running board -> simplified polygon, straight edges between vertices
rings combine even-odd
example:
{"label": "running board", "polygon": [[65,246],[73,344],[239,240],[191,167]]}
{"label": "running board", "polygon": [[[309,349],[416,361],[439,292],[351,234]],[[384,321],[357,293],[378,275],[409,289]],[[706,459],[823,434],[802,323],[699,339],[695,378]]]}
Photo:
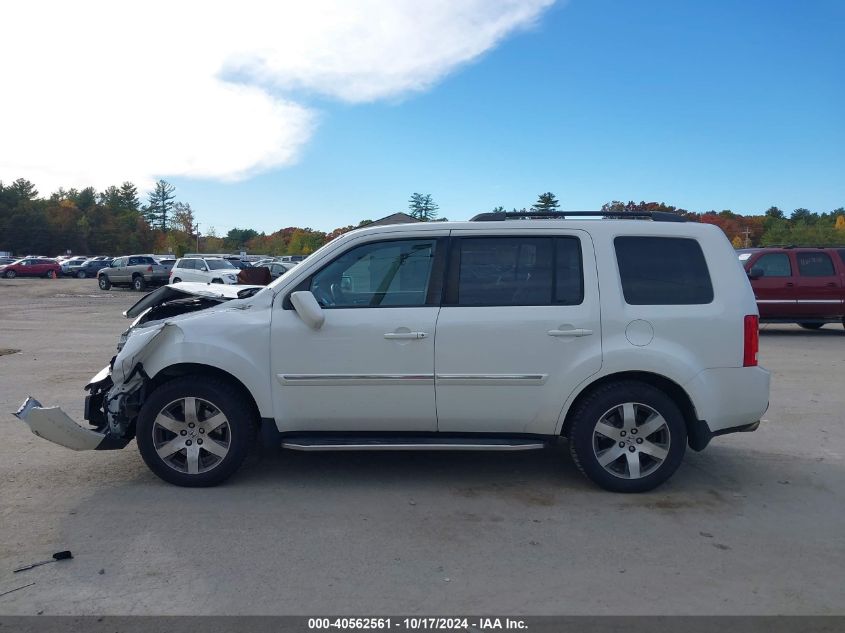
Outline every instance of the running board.
{"label": "running board", "polygon": [[480,438],[378,437],[318,437],[301,437],[285,439],[282,443],[283,448],[301,451],[478,451],[514,451],[543,449],[547,442],[532,439]]}

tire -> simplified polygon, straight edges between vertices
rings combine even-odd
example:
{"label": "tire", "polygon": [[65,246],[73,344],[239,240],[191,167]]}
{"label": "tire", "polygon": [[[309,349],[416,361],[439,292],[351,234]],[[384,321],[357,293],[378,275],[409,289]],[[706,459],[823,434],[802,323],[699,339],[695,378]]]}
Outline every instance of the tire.
{"label": "tire", "polygon": [[171,283],[180,283],[182,280],[180,278],[176,277],[176,279],[175,277]]}
{"label": "tire", "polygon": [[111,283],[109,279],[106,275],[98,275],[98,285],[100,289],[106,291],[111,288]]}
{"label": "tire", "polygon": [[799,322],[798,324],[801,328],[809,330],[817,330],[823,327],[824,323],[804,322]]}
{"label": "tire", "polygon": [[86,272],[84,271],[78,271],[76,275],[77,278],[81,279],[85,279],[87,276]]}
{"label": "tire", "polygon": [[12,279],[16,277],[16,271],[12,270],[9,270],[4,273],[4,276],[8,279]]}
{"label": "tire", "polygon": [[570,452],[577,466],[585,476],[604,489],[615,492],[636,493],[652,490],[670,477],[680,465],[686,449],[687,439],[686,425],[682,413],[674,401],[664,392],[648,384],[630,379],[601,386],[578,404],[569,433]]}
{"label": "tire", "polygon": [[146,290],[146,283],[142,275],[137,275],[132,278],[132,284],[131,286],[134,291],[138,291],[140,292]]}
{"label": "tire", "polygon": [[51,270],[45,274],[45,277],[49,279],[55,279],[57,276],[55,271]]}
{"label": "tire", "polygon": [[[254,442],[257,420],[252,408],[242,393],[226,381],[206,376],[185,376],[171,381],[156,389],[143,405],[138,417],[136,438],[141,456],[152,472],[165,481],[176,485],[188,487],[206,487],[220,484],[234,474],[242,464]],[[185,412],[192,401],[196,423],[185,419]],[[210,432],[201,425],[211,420],[220,425]],[[213,452],[207,449],[214,445]]]}

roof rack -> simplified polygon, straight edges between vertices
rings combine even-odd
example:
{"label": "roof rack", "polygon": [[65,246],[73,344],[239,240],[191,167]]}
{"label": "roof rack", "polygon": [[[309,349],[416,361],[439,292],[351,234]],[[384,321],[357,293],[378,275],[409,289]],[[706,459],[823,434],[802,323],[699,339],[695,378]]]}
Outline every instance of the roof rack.
{"label": "roof rack", "polygon": [[657,222],[687,222],[684,217],[675,213],[658,211],[649,212],[601,211],[521,211],[519,212],[492,212],[482,213],[472,217],[469,221],[503,221],[513,219],[566,219],[572,217],[595,217],[625,219],[650,219]]}

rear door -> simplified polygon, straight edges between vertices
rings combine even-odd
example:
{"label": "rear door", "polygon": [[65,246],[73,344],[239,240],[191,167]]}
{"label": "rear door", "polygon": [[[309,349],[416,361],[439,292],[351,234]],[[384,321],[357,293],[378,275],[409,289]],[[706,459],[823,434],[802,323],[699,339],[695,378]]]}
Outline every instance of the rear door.
{"label": "rear door", "polygon": [[795,254],[798,276],[796,280],[797,315],[807,317],[829,318],[841,316],[843,312],[842,279],[835,267],[831,254],[818,249],[812,250],[796,250]]}
{"label": "rear door", "polygon": [[483,229],[452,231],[444,300],[437,323],[435,354],[435,385],[439,432],[553,433],[564,401],[580,383],[601,368],[601,323],[594,251],[590,236],[582,231],[530,229],[502,236]]}
{"label": "rear door", "polygon": [[751,262],[746,268],[763,274],[762,276],[751,281],[761,318],[790,318],[797,314],[796,287],[795,272],[792,259],[787,251],[765,253],[751,258]]}

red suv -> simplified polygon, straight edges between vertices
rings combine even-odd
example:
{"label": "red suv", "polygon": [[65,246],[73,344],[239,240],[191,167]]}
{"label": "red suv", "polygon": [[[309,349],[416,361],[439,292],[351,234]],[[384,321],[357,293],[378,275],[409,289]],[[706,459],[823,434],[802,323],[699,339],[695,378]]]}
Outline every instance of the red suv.
{"label": "red suv", "polygon": [[54,278],[60,275],[61,271],[61,267],[55,260],[43,258],[33,258],[31,257],[18,260],[12,263],[0,267],[0,276],[8,278],[13,278],[17,276],[40,276]]}
{"label": "red suv", "polygon": [[757,249],[740,255],[754,291],[762,322],[795,322],[807,329],[817,329],[826,323],[833,322],[845,324],[845,248],[784,247]]}

